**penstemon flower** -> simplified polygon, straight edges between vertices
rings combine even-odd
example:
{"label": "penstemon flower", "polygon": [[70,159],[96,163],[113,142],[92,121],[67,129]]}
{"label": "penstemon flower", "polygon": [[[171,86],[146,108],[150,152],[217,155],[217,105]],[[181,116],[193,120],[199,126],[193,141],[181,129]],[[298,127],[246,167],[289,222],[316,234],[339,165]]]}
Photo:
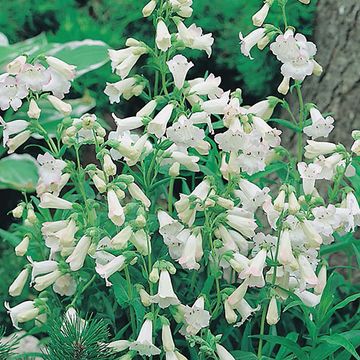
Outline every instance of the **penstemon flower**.
{"label": "penstemon flower", "polygon": [[[243,101],[242,90],[227,90],[225,80],[211,72],[193,79],[190,71],[198,63],[180,53],[188,48],[212,54],[213,37],[188,19],[192,13],[192,0],[150,0],[142,10],[144,18],[152,15],[155,29],[153,45],[130,37],[120,50],[109,49],[108,53],[115,82],[104,84],[104,91],[113,107],[113,128],[110,132],[97,115],[82,112],[65,99],[76,76],[76,67],[48,54],[36,57],[21,55],[9,63],[0,77],[0,109],[22,110],[13,120],[7,113],[0,119],[3,135],[3,144],[11,155],[32,137],[42,139],[41,152],[34,163],[38,177],[35,196],[26,196],[11,213],[19,223],[15,227],[15,255],[26,256],[30,262],[16,272],[17,276],[9,288],[10,297],[24,296],[27,300],[14,307],[6,306],[15,327],[39,316],[59,312],[54,306],[67,308],[66,317],[72,320],[77,318],[75,307],[83,314],[87,297],[94,300],[93,306],[99,313],[113,310],[114,314],[108,314],[118,335],[108,345],[120,359],[133,359],[139,356],[180,360],[198,353],[200,358],[232,360],[240,356],[235,343],[237,328],[251,320],[245,331],[258,347],[258,358],[264,357],[262,345],[267,324],[275,327],[283,321],[281,309],[290,310],[300,302],[307,315],[306,325],[318,320],[310,308],[327,299],[328,268],[323,253],[324,246],[351,236],[360,224],[360,208],[356,194],[355,178],[360,145],[360,131],[353,131],[351,150],[335,142],[321,141],[329,136],[334,127],[334,119],[321,113],[315,104],[307,103],[300,90],[307,76],[322,74],[322,68],[315,60],[317,47],[286,22],[286,1],[265,0],[251,20],[257,28],[244,37],[240,31],[240,52],[250,59],[256,45],[261,50],[270,44],[270,51],[281,63],[279,93],[298,96],[299,109],[293,109],[285,99],[270,96],[252,105]],[[281,146],[283,124],[297,136],[296,154]],[[62,117],[56,131],[48,132],[45,125],[48,109],[42,109],[44,102]],[[265,23],[276,2],[281,6],[285,28]],[[139,97],[131,103],[132,114],[124,114],[121,101]],[[276,110],[281,107],[289,113],[291,120],[277,119]],[[211,332],[217,328],[226,330],[224,340]],[[259,328],[261,342],[250,337]],[[79,330],[87,332],[87,323],[81,320]],[[303,352],[311,348],[306,337]],[[24,290],[29,282],[31,296]]]}

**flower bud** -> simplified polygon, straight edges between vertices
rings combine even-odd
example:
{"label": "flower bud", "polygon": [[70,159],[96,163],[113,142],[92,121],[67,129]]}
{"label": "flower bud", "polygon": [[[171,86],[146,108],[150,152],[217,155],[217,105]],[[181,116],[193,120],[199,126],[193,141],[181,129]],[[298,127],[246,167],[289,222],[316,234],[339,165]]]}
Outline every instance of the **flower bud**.
{"label": "flower bud", "polygon": [[92,178],[94,185],[100,193],[104,193],[107,189],[106,183],[96,174],[94,174]]}
{"label": "flower bud", "polygon": [[25,236],[21,242],[15,247],[15,252],[17,256],[24,256],[26,253],[28,249],[29,243],[30,240],[28,236]]}
{"label": "flower bud", "polygon": [[48,95],[48,97],[47,98],[54,108],[60,112],[65,116],[71,115],[72,109],[71,105],[67,103],[52,95]]}
{"label": "flower bud", "polygon": [[326,285],[327,281],[327,268],[325,264],[320,268],[320,270],[318,276],[318,284],[315,286],[314,291],[316,294],[321,295]]}
{"label": "flower bud", "polygon": [[293,215],[297,213],[300,209],[300,205],[294,193],[295,192],[291,192],[289,196],[289,201],[288,199],[289,207],[289,213]]}
{"label": "flower bud", "polygon": [[262,7],[257,13],[253,15],[252,19],[253,25],[258,27],[262,26],[268,14],[270,7],[270,6],[269,2],[265,2],[265,3]]}
{"label": "flower bud", "polygon": [[13,297],[20,296],[26,283],[28,278],[29,273],[28,269],[23,269],[17,277],[13,282],[9,288],[9,295]]}
{"label": "flower bud", "polygon": [[144,289],[140,289],[139,292],[140,299],[143,305],[146,307],[150,306],[152,304],[151,297]]}
{"label": "flower bud", "polygon": [[164,52],[168,50],[171,46],[171,36],[165,23],[163,20],[160,20],[157,25],[156,36],[156,44],[158,48],[159,49]]}
{"label": "flower bud", "polygon": [[106,154],[105,153],[103,161],[104,159],[103,169],[105,173],[109,176],[113,176],[115,175],[117,171],[117,167],[116,166],[112,160],[109,154]]}
{"label": "flower bud", "polygon": [[145,5],[142,11],[143,17],[148,17],[152,14],[155,9],[157,4],[155,0],[151,0],[150,2]]}
{"label": "flower bud", "polygon": [[230,305],[227,299],[224,302],[224,306],[225,318],[228,323],[228,324],[232,324],[236,322],[237,318],[237,314],[236,313]]}
{"label": "flower bud", "polygon": [[313,71],[313,75],[318,76],[319,76],[323,73],[323,69],[321,65],[314,60],[312,60],[312,61],[314,65]]}
{"label": "flower bud", "polygon": [[159,280],[159,269],[157,267],[153,267],[153,268],[149,275],[149,281],[151,281],[153,283],[157,283]]}
{"label": "flower bud", "polygon": [[279,212],[281,212],[284,208],[285,198],[286,194],[284,190],[281,190],[278,195],[276,199],[274,201],[274,209]]}
{"label": "flower bud", "polygon": [[[180,171],[180,164],[178,162],[174,162],[176,163],[173,163],[169,169],[169,175],[172,177],[177,177],[179,175]],[[360,141],[359,142],[360,144]]]}
{"label": "flower bud", "polygon": [[144,193],[140,188],[139,186],[134,183],[130,183],[128,186],[128,189],[130,194],[133,198],[142,202],[146,209],[148,209],[151,205],[151,203],[147,196]]}
{"label": "flower bud", "polygon": [[31,135],[31,131],[29,130],[25,130],[14,137],[8,140],[8,141],[6,144],[8,148],[8,154],[14,153],[15,151],[29,139]]}
{"label": "flower bud", "polygon": [[270,301],[266,317],[266,320],[269,325],[273,325],[277,324],[280,318],[279,319],[279,315],[277,306],[277,302],[275,296],[273,296]]}
{"label": "flower bud", "polygon": [[34,119],[38,119],[40,116],[41,110],[38,106],[34,99],[31,99],[29,106],[29,108],[27,114],[30,118]]}
{"label": "flower bud", "polygon": [[290,78],[284,76],[282,81],[277,89],[280,94],[286,95],[288,93],[290,86]]}
{"label": "flower bud", "polygon": [[173,340],[170,326],[166,324],[163,324],[162,327],[162,340],[163,348],[165,351],[166,352],[173,352],[175,349],[175,345]]}
{"label": "flower bud", "polygon": [[21,218],[23,214],[24,209],[24,205],[25,204],[21,203],[17,205],[17,207],[12,210],[12,214],[14,218]]}

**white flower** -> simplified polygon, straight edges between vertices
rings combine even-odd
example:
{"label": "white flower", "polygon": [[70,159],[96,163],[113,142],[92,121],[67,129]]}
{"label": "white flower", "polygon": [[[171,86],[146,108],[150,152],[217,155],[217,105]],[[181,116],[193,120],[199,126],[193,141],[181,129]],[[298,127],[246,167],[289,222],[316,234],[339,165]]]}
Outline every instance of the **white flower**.
{"label": "white flower", "polygon": [[9,122],[5,122],[1,116],[0,117],[0,123],[3,129],[3,135],[2,133],[3,139],[3,146],[5,147],[7,144],[11,135],[17,134],[22,132],[27,128],[29,124],[27,121],[23,120],[16,120]]}
{"label": "white flower", "polygon": [[184,327],[180,330],[181,334],[186,335],[195,335],[203,328],[209,326],[210,319],[211,317],[209,312],[204,309],[204,297],[200,296],[195,302],[192,307],[187,306],[189,305],[184,306]]}
{"label": "white flower", "polygon": [[281,72],[283,76],[302,81],[307,75],[311,75],[314,70],[313,56],[315,55],[317,50],[315,44],[308,42],[306,38],[301,34],[294,35],[293,29],[289,29],[284,34],[277,37],[275,42],[270,45],[270,49],[283,64],[281,68]]}
{"label": "white flower", "polygon": [[184,229],[183,232],[178,235],[178,240],[179,238],[181,239],[186,233],[186,240],[185,245],[182,252],[181,257],[177,260],[181,266],[185,269],[193,270],[199,270],[200,266],[200,264],[198,264],[196,260],[197,240],[196,236],[186,229]]}
{"label": "white flower", "polygon": [[183,87],[187,73],[194,65],[193,63],[188,61],[183,55],[176,55],[176,56],[171,59],[172,60],[167,61],[167,64],[172,75],[173,75],[175,85],[179,90]]}
{"label": "white flower", "polygon": [[310,247],[319,248],[323,241],[321,237],[317,231],[315,230],[310,221],[305,219],[301,224],[301,227],[307,240],[307,245]]}
{"label": "white flower", "polygon": [[19,330],[18,323],[22,323],[33,319],[39,315],[40,310],[35,306],[35,302],[33,301],[26,301],[19,304],[12,308],[9,305],[9,303],[5,302],[5,308],[7,309],[14,327]]}
{"label": "white flower", "polygon": [[158,138],[160,138],[165,134],[167,125],[171,117],[172,113],[174,109],[174,105],[172,104],[167,104],[149,123],[147,129],[148,133],[153,134]]}
{"label": "white flower", "polygon": [[167,149],[167,153],[168,153],[170,157],[162,159],[161,165],[174,164],[178,164],[183,166],[190,171],[196,172],[200,171],[199,165],[197,164],[200,159],[199,157],[195,156],[189,156],[188,151],[182,148],[178,148],[174,143],[170,148]]}
{"label": "white flower", "polygon": [[289,230],[286,229],[282,231],[282,232],[279,239],[279,244],[278,261],[283,265],[289,265],[295,270],[297,267],[297,262],[293,254]]}
{"label": "white flower", "polygon": [[253,15],[252,20],[254,26],[262,26],[267,16],[271,5],[270,6],[270,1],[265,1],[264,5],[262,7],[257,13]]}
{"label": "white flower", "polygon": [[263,205],[265,201],[269,198],[268,194],[270,190],[269,188],[265,187],[261,189],[256,185],[245,179],[240,179],[239,184],[240,190],[234,190],[234,194],[241,199],[241,202],[244,210],[246,210],[250,212],[254,212],[257,208]]}
{"label": "white flower", "polygon": [[72,203],[66,200],[60,198],[50,193],[45,193],[41,195],[40,200],[41,200],[39,205],[41,208],[48,209],[60,209],[67,210],[72,209]]}
{"label": "white flower", "polygon": [[144,255],[145,256],[149,255],[150,252],[151,254],[151,246],[150,237],[148,233],[143,229],[137,230],[139,231],[134,232],[130,240],[134,245],[136,248],[136,250],[140,252],[140,254]]}
{"label": "white flower", "polygon": [[59,72],[55,69],[51,67],[49,67],[46,71],[46,72],[50,78],[49,82],[42,87],[42,90],[48,92],[52,92],[52,94],[56,97],[60,99],[63,99],[65,94],[69,93],[71,87],[71,83],[63,74]]}
{"label": "white flower", "polygon": [[171,36],[167,27],[163,20],[160,20],[157,25],[156,34],[156,44],[158,48],[159,49],[164,52],[166,52],[171,46]]}
{"label": "white flower", "polygon": [[32,266],[31,282],[33,282],[35,278],[39,275],[40,275],[52,272],[58,269],[58,263],[55,261],[50,260],[40,261],[33,261],[29,256],[28,259],[30,262]]}
{"label": "white flower", "polygon": [[185,46],[190,48],[200,50],[204,50],[207,54],[210,58],[212,50],[211,47],[213,45],[214,41],[211,33],[203,35],[202,29],[194,24],[187,28],[183,22],[179,21],[177,25],[179,39],[183,42]]}
{"label": "white flower", "polygon": [[216,346],[216,351],[217,355],[219,358],[219,360],[235,360],[235,358],[221,345],[217,343]]}
{"label": "white flower", "polygon": [[223,93],[220,98],[217,98],[206,101],[201,104],[201,109],[207,113],[210,114],[224,114],[229,101],[229,97],[230,93],[228,90],[227,92]]}
{"label": "white flower", "polygon": [[76,66],[70,65],[63,61],[55,57],[49,56],[45,57],[47,64],[48,62],[49,66],[53,68],[64,76],[67,80],[71,80],[74,79]]}
{"label": "white flower", "polygon": [[75,294],[77,286],[77,283],[75,279],[69,274],[65,274],[58,278],[55,282],[53,286],[53,291],[61,296],[71,296]]}
{"label": "white flower", "polygon": [[57,279],[61,277],[62,274],[60,270],[57,269],[45,275],[41,276],[35,278],[35,283],[34,287],[37,291],[41,292],[42,291],[48,287],[54,284]]}
{"label": "white flower", "polygon": [[33,91],[41,91],[44,85],[46,85],[50,80],[50,76],[43,65],[37,63],[33,65],[26,63],[23,67],[21,72],[16,76],[17,80],[23,84],[29,89]]}
{"label": "white flower", "polygon": [[15,59],[8,64],[7,63],[6,69],[7,73],[11,75],[15,75],[19,74],[22,70],[26,62],[27,58],[26,56],[22,55],[15,58]]}
{"label": "white flower", "polygon": [[211,73],[205,78],[207,79],[202,78],[198,78],[188,81],[190,86],[189,94],[195,94],[201,96],[205,96],[205,95],[209,97],[209,99],[214,99],[220,97],[224,92],[219,86],[221,82],[221,77],[215,77],[215,75]]}
{"label": "white flower", "polygon": [[304,133],[308,136],[312,138],[313,140],[318,138],[321,137],[328,137],[328,136],[334,127],[332,124],[333,124],[334,120],[331,116],[329,116],[325,119],[321,114],[316,108],[312,107],[310,111],[310,113],[312,121],[312,125],[306,126],[304,129]]}
{"label": "white flower", "polygon": [[301,300],[304,304],[305,305],[309,307],[314,307],[318,305],[319,304],[321,299],[321,295],[317,295],[310,292],[306,290],[301,291],[297,290],[296,289],[295,293]]}
{"label": "white flower", "polygon": [[271,98],[266,99],[268,100],[263,100],[253,105],[249,108],[246,111],[247,114],[252,114],[264,120],[266,120],[270,119],[278,102],[278,101]]}
{"label": "white flower", "polygon": [[40,165],[39,170],[40,180],[46,187],[54,183],[56,184],[60,182],[63,168],[65,168],[66,164],[63,160],[55,159],[50,153],[46,152],[44,155],[38,154],[37,160]]}
{"label": "white flower", "polygon": [[31,131],[30,130],[26,130],[18,134],[14,137],[8,140],[6,144],[8,148],[8,154],[11,154],[15,152],[17,148],[18,148],[22,145],[29,139],[31,135]]}
{"label": "white flower", "polygon": [[1,110],[7,110],[10,106],[15,112],[20,108],[22,104],[22,100],[28,95],[28,91],[25,85],[19,82],[13,77],[6,74],[0,75],[0,106]]}
{"label": "white flower", "polygon": [[109,99],[111,104],[120,102],[120,97],[123,96],[127,100],[134,96],[139,96],[142,92],[144,87],[143,84],[137,82],[136,78],[133,77],[122,80],[115,83],[107,83],[104,93],[109,96]]}
{"label": "white flower", "polygon": [[105,279],[106,283],[106,286],[111,286],[112,284],[108,279],[109,277],[115,273],[115,272],[120,271],[125,267],[126,263],[126,258],[122,255],[116,257],[105,265],[100,265],[102,264],[97,263],[96,267],[96,271],[101,277]]}
{"label": "white flower", "polygon": [[161,353],[160,349],[156,347],[153,343],[152,337],[153,327],[153,323],[151,319],[146,319],[143,324],[141,328],[140,332],[136,340],[130,344],[130,349],[138,352],[140,356],[151,356],[158,355]]}
{"label": "white flower", "polygon": [[187,17],[191,17],[193,11],[191,7],[193,0],[169,0],[170,3],[173,11],[177,13],[179,16],[189,18]]}
{"label": "white flower", "polygon": [[244,276],[248,276],[259,277],[263,275],[263,271],[266,264],[267,249],[261,249],[255,256],[255,257],[250,260],[248,268],[244,270],[243,275]]}
{"label": "white flower", "polygon": [[254,230],[257,228],[257,225],[254,218],[252,213],[243,209],[239,208],[235,208],[227,212],[226,220],[229,225],[236,230],[246,237],[253,237],[255,234]]}
{"label": "white flower", "polygon": [[241,32],[239,33],[239,37],[241,41],[241,50],[242,54],[252,59],[252,57],[250,53],[251,49],[265,36],[266,30],[263,28],[259,28],[253,31],[245,37],[244,38]]}
{"label": "white flower", "polygon": [[228,298],[227,300],[230,306],[232,307],[236,307],[237,304],[242,301],[247,291],[249,282],[248,281],[246,278],[239,287],[235,290],[233,292]]}
{"label": "white flower", "polygon": [[252,308],[245,299],[243,299],[233,308],[235,309],[240,313],[242,320],[234,326],[238,327],[241,326],[252,314],[260,309],[260,305],[256,308]]}
{"label": "white flower", "polygon": [[271,300],[270,301],[266,317],[266,322],[267,320],[268,325],[273,325],[277,324],[280,319],[277,306],[277,302],[275,296],[272,296]]}
{"label": "white flower", "polygon": [[160,275],[158,293],[153,297],[152,302],[156,303],[160,306],[159,307],[163,309],[168,307],[171,305],[177,305],[181,303],[174,292],[173,287],[171,282],[171,278],[169,272],[166,270],[161,270]]}
{"label": "white flower", "polygon": [[281,94],[286,95],[288,93],[290,86],[290,78],[285,76],[284,76],[282,81],[278,87],[277,91]]}
{"label": "white flower", "polygon": [[[162,327],[162,339],[163,349],[164,349],[166,353],[175,351],[175,346],[172,335],[170,325],[167,324],[163,324]],[[176,355],[175,358],[173,359],[176,359]]]}
{"label": "white flower", "polygon": [[107,193],[108,211],[108,217],[115,225],[120,226],[124,223],[125,219],[124,211],[116,194],[114,190],[110,189]]}
{"label": "white flower", "polygon": [[307,257],[302,254],[300,254],[298,258],[299,267],[300,271],[301,277],[305,282],[311,286],[316,286],[318,283],[318,279]]}
{"label": "white flower", "polygon": [[13,297],[20,296],[26,283],[28,279],[29,274],[29,270],[26,268],[19,273],[19,274],[10,286],[9,289],[9,295]]}
{"label": "white flower", "polygon": [[87,254],[91,244],[91,238],[87,236],[84,235],[79,241],[76,245],[73,251],[70,256],[66,259],[66,262],[70,264],[70,269],[73,271],[77,271],[82,268]]}
{"label": "white flower", "polygon": [[142,108],[136,113],[136,117],[141,117],[150,116],[156,108],[157,106],[157,101],[153,99],[153,100],[150,101]]}
{"label": "white flower", "polygon": [[316,164],[309,163],[311,164],[306,164],[305,162],[301,162],[299,163],[298,164],[298,170],[302,179],[304,192],[306,194],[310,194],[313,192],[315,184],[315,180],[320,178],[319,175],[322,171],[321,166],[320,166]]}

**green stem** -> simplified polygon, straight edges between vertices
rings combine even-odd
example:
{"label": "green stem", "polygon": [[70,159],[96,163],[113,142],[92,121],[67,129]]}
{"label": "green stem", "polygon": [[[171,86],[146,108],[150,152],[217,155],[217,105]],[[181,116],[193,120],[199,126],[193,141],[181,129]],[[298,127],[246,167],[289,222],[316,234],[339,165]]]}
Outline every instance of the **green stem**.
{"label": "green stem", "polygon": [[[260,336],[262,336],[264,335],[265,325],[266,316],[267,310],[268,305],[266,304],[263,308],[260,327]],[[257,355],[259,360],[260,359],[262,358],[263,340],[262,337],[259,340],[258,353]]]}
{"label": "green stem", "polygon": [[96,277],[96,275],[93,275],[92,277],[82,289],[80,292],[78,292],[70,304],[67,308],[74,307],[75,304],[78,299],[86,290],[94,281]]}
{"label": "green stem", "polygon": [[126,266],[124,270],[124,271],[128,286],[128,291],[130,302],[130,317],[131,325],[133,333],[137,332],[136,331],[136,325],[135,318],[134,309],[132,305],[133,297],[132,285],[131,280],[130,273],[127,266]]}
{"label": "green stem", "polygon": [[303,150],[303,133],[304,113],[304,103],[301,90],[301,86],[297,84],[296,88],[299,104],[299,121],[298,125],[301,130],[302,131],[298,133],[297,144],[297,158],[298,162],[302,162]]}
{"label": "green stem", "polygon": [[171,177],[169,186],[168,199],[168,211],[170,216],[173,210],[173,193],[174,189],[175,177]]}

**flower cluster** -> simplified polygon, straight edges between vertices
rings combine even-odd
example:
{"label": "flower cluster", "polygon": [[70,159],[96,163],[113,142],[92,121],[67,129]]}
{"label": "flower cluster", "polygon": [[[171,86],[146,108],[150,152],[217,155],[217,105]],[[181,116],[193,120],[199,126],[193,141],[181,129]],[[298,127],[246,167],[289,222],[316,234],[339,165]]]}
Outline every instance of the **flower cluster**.
{"label": "flower cluster", "polygon": [[[170,360],[186,360],[180,345],[185,339],[172,339],[175,323],[179,324],[180,335],[193,345],[200,344],[207,358],[236,359],[220,344],[221,336],[210,333],[211,322],[223,320],[237,328],[262,308],[269,326],[280,321],[282,304],[289,298],[297,298],[306,306],[313,307],[319,304],[327,276],[326,262],[320,258],[320,246],[333,242],[337,234],[353,232],[360,223],[360,207],[347,179],[354,175],[353,160],[360,152],[360,134],[354,131],[354,143],[350,152],[342,145],[316,140],[328,136],[334,126],[332,117],[324,117],[314,104],[304,104],[301,93],[301,82],[307,76],[320,73],[320,67],[314,59],[316,46],[286,24],[284,31],[263,23],[275,0],[265,0],[263,8],[252,18],[258,28],[244,38],[240,32],[242,54],[248,56],[256,43],[261,50],[270,43],[270,49],[282,64],[281,71],[284,78],[278,92],[287,94],[291,78],[300,100],[299,119],[295,117],[286,100],[272,96],[253,105],[243,103],[240,89],[226,91],[221,86],[221,78],[211,73],[201,78],[193,78],[190,71],[195,65],[179,52],[187,48],[203,51],[210,57],[214,39],[194,24],[187,26],[184,22],[192,13],[192,0],[150,1],[143,9],[144,18],[154,14],[156,31],[154,48],[131,37],[123,50],[109,50],[112,69],[121,80],[106,85],[105,92],[112,104],[137,95],[145,103],[132,117],[120,118],[113,114],[116,129],[108,133],[94,114],[86,114],[79,118],[71,117],[71,107],[61,100],[74,77],[74,67],[51,57],[45,57],[47,69],[40,58],[28,65],[24,56],[7,65],[8,73],[2,77],[3,90],[1,108],[19,109],[22,100],[30,94],[29,121],[20,120],[4,123],[4,143],[11,153],[34,133],[41,134],[49,145],[49,152],[38,156],[39,178],[37,189],[38,200],[21,202],[12,213],[17,218],[22,218],[28,230],[14,251],[19,256],[28,255],[28,263],[8,290],[11,297],[19,296],[28,281],[40,294],[36,299],[8,308],[14,326],[47,313],[48,288],[75,306],[84,289],[96,281],[108,287],[115,286],[119,272],[126,277],[130,293],[135,290],[147,312],[141,327],[137,330],[132,309],[128,312],[132,331],[125,340],[113,340],[109,345],[114,351],[124,353],[122,359],[163,354]],[[44,92],[47,99],[65,115],[54,140],[42,131],[34,98]],[[272,113],[280,106],[287,110],[291,119],[282,122],[297,128],[298,143],[296,157],[281,146],[281,131],[271,125]],[[140,57],[148,57],[156,75],[135,74]],[[96,161],[82,167],[80,156],[86,145],[95,149]],[[39,240],[46,256],[41,259],[30,257],[32,245]],[[256,302],[248,294],[258,293],[259,287],[266,290],[267,297]],[[286,173],[281,179],[264,181],[277,168]],[[209,278],[201,291],[196,282],[205,277]],[[189,278],[189,289],[184,291],[181,280]],[[91,278],[85,286],[78,286],[89,273]],[[65,155],[66,150],[76,158],[75,162]],[[161,333],[161,343],[154,342],[154,337]],[[303,135],[308,136],[307,145],[303,146]],[[325,181],[331,191],[323,190]]]}

